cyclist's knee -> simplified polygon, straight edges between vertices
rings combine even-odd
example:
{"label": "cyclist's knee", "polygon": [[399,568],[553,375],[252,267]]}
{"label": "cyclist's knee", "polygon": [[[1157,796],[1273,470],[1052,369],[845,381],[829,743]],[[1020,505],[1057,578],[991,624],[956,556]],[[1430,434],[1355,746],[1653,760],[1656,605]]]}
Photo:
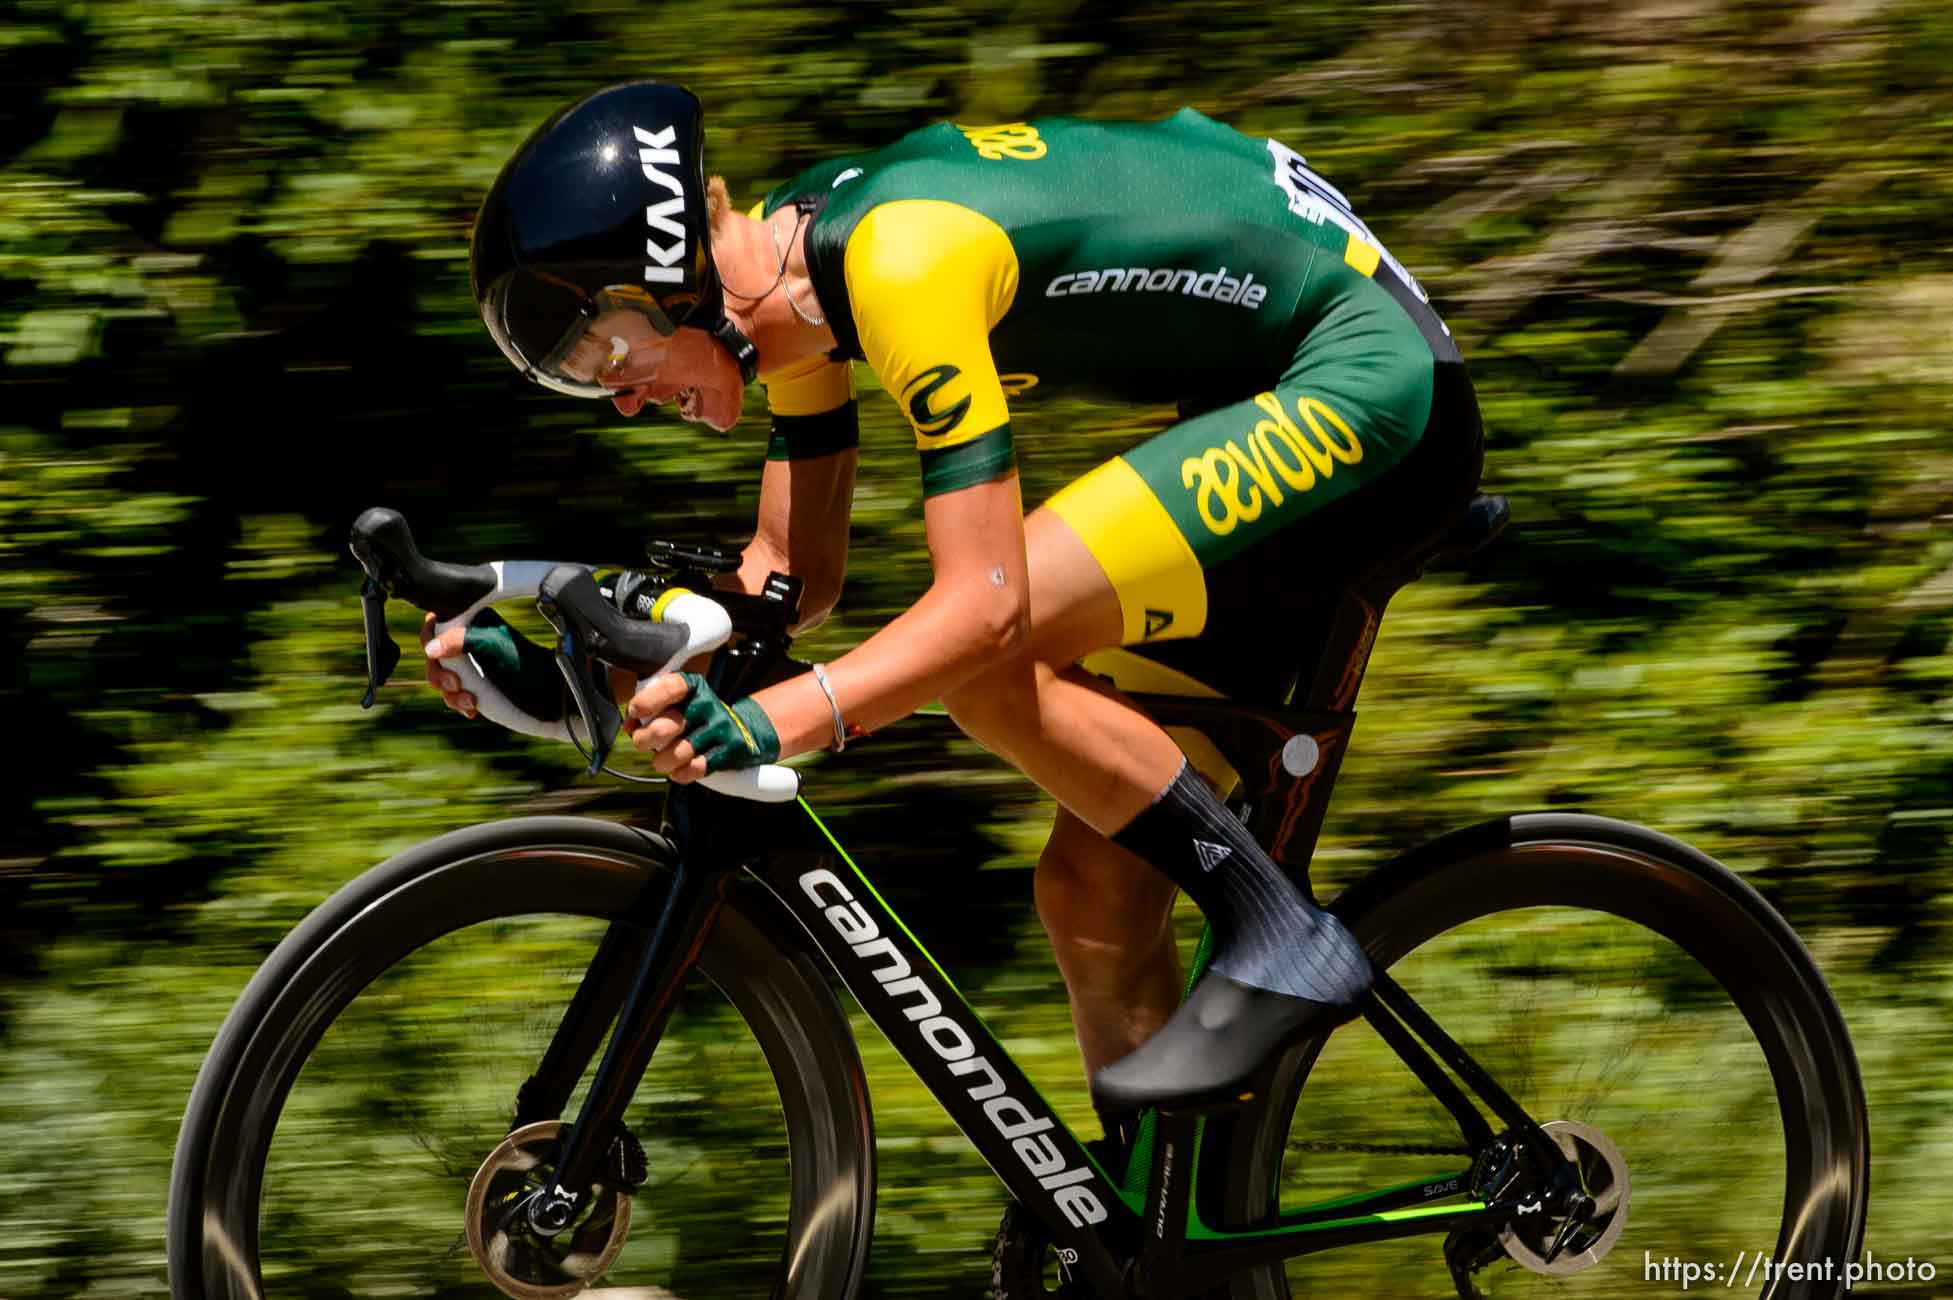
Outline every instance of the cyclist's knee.
{"label": "cyclist's knee", "polygon": [[1033,650],[1003,661],[940,698],[950,716],[966,734],[994,750],[1015,732],[1039,728],[1047,690],[1060,679],[1104,689],[1098,679],[1073,664],[1056,665],[1042,658]]}
{"label": "cyclist's knee", "polygon": [[942,697],[942,705],[964,733],[992,750],[1007,749],[1009,735],[1028,721],[1034,721],[1038,713],[1038,678],[1035,665],[1020,658],[1013,658],[989,669]]}

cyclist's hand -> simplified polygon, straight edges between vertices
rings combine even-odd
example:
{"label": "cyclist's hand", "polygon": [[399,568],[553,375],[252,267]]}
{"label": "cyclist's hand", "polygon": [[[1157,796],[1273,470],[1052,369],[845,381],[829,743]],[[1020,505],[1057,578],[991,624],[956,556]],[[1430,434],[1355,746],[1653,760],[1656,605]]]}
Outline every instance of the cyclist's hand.
{"label": "cyclist's hand", "polygon": [[726,704],[700,676],[692,672],[662,674],[637,693],[627,705],[624,724],[637,750],[652,756],[654,769],[683,784],[713,772],[754,767],[774,761],[779,755],[779,735],[761,707],[750,697]]}
{"label": "cyclist's hand", "polygon": [[426,617],[420,630],[420,636],[426,655],[426,673],[429,684],[442,694],[447,707],[472,718],[476,715],[477,704],[473,694],[460,689],[460,679],[439,662],[443,658],[454,657],[462,652],[467,629],[458,625],[439,637],[432,636],[436,618],[431,612]]}
{"label": "cyclist's hand", "polygon": [[[442,693],[447,706],[471,718],[477,715],[478,703],[474,695],[461,687],[459,678],[438,661],[464,653],[474,657],[479,668],[507,695],[517,709],[539,719],[554,720],[562,714],[561,681],[547,650],[525,639],[491,609],[478,613],[470,625],[451,628],[437,638],[431,634],[436,619],[430,614],[421,627],[422,644],[427,655],[427,681]],[[609,668],[606,682],[620,710],[635,691],[635,680],[630,673]]]}

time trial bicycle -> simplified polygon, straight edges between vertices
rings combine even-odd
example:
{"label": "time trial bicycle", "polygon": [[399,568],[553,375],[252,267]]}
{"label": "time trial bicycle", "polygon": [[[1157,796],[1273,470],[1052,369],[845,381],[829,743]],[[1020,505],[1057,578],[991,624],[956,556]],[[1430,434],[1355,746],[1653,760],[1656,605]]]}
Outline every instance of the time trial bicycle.
{"label": "time trial bicycle", "polygon": [[[1711,1259],[1767,1249],[1772,1265],[1743,1289],[1764,1297],[1838,1296],[1865,1229],[1869,1157],[1864,1095],[1845,1023],[1810,954],[1781,916],[1744,880],[1685,843],[1624,821],[1554,811],[1505,817],[1457,831],[1381,865],[1328,903],[1369,951],[1379,979],[1359,1021],[1280,1054],[1241,1102],[1197,1114],[1146,1114],[1128,1151],[1081,1141],[798,792],[798,773],[780,766],[672,788],[656,830],[581,817],[530,817],[472,826],[409,849],[356,878],[309,915],[266,959],[218,1033],[188,1103],[173,1168],[167,1228],[175,1300],[395,1294],[654,1297],[759,1296],[838,1300],[863,1294],[876,1206],[876,1135],[861,1057],[826,972],[835,974],[1010,1191],[990,1278],[997,1297],[1285,1298],[1321,1253],[1368,1245],[1366,1267],[1391,1269],[1391,1295],[1576,1289],[1581,1295],[1647,1295],[1643,1254]],[[757,597],[711,589],[736,556],[657,543],[651,568],[601,575],[581,564],[442,565],[422,557],[400,515],[373,509],[355,527],[353,549],[365,569],[369,699],[399,658],[382,618],[389,593],[475,630],[455,669],[490,719],[575,743],[600,770],[618,725],[602,665],[648,676],[715,649],[709,679],[729,699],[787,675],[799,584],[777,575]],[[1135,697],[1164,724],[1203,734],[1241,776],[1237,812],[1302,885],[1354,718],[1353,703],[1385,603],[1433,560],[1471,553],[1504,526],[1504,499],[1480,496],[1443,534],[1308,611],[1293,708],[1161,695]],[[526,642],[487,612],[496,601],[531,597],[557,634],[550,649]]]}

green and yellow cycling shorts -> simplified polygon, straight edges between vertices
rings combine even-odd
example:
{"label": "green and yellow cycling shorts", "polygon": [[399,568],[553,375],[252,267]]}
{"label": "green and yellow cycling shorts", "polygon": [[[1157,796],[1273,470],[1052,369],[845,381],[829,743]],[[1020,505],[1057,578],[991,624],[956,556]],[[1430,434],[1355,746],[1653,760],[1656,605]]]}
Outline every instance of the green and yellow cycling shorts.
{"label": "green and yellow cycling shorts", "polygon": [[1280,644],[1279,629],[1316,592],[1326,590],[1444,527],[1477,487],[1482,439],[1475,399],[1456,349],[1431,309],[1394,282],[1364,282],[1310,331],[1268,390],[1196,413],[1089,472],[1046,503],[1076,533],[1103,569],[1120,599],[1124,644],[1231,697],[1278,704],[1294,671]]}

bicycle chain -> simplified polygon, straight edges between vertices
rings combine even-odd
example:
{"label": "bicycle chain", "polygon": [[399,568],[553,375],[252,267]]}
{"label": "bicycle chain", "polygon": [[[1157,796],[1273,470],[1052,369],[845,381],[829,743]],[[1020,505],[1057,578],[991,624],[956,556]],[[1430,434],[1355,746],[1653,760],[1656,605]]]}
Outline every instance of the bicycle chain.
{"label": "bicycle chain", "polygon": [[1473,1154],[1468,1148],[1435,1145],[1337,1142],[1321,1140],[1305,1140],[1288,1143],[1288,1151],[1314,1154],[1327,1153],[1353,1153],[1383,1155],[1442,1155],[1469,1156]]}

